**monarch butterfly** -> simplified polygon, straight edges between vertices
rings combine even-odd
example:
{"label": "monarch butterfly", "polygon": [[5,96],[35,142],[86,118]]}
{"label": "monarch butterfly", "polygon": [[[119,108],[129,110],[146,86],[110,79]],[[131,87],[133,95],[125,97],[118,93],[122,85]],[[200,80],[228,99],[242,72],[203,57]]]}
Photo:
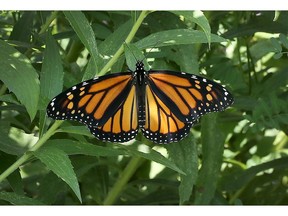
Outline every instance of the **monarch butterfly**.
{"label": "monarch butterfly", "polygon": [[126,142],[136,137],[139,127],[142,131],[144,136],[148,139],[156,143],[167,143],[179,141],[186,136],[197,119],[201,116],[209,112],[213,112],[222,111],[233,103],[233,98],[227,89],[215,82],[199,76],[179,72],[164,70],[153,70],[145,71],[143,61],[137,61],[135,71],[123,72],[106,75],[82,82],[68,89],[52,99],[47,108],[47,113],[49,117],[62,120],[65,119],[75,120],[87,125],[93,135],[102,141],[119,142]]}

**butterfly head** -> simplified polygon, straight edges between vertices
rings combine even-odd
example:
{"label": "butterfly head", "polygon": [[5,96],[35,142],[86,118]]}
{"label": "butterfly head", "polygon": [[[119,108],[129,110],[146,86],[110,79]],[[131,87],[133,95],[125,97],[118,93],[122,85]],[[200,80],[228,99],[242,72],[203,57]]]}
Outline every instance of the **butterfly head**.
{"label": "butterfly head", "polygon": [[139,59],[136,63],[136,71],[144,71],[145,69],[144,70],[144,65],[143,61],[139,61]]}

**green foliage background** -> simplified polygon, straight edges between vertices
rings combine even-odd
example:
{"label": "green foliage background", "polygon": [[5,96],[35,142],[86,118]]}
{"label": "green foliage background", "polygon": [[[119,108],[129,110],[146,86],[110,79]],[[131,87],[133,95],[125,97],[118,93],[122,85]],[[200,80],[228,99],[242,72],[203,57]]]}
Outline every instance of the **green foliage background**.
{"label": "green foliage background", "polygon": [[[77,205],[82,204],[98,205],[171,204],[201,205],[206,204],[236,205],[261,204],[281,205],[288,204],[288,151],[287,147],[288,119],[288,69],[287,52],[288,12],[266,12],[193,11],[144,11],[58,12],[8,11],[0,13],[0,183],[0,204],[30,205],[45,204]],[[103,143],[94,138],[83,125],[69,121],[53,121],[47,118],[45,111],[48,101],[63,90],[83,80],[107,73],[134,69],[135,60],[134,55],[141,60],[146,55],[145,68],[167,69],[205,75],[211,79],[218,80],[230,90],[236,99],[234,105],[224,112],[205,115],[191,130],[189,136],[180,142],[167,145],[154,145],[139,134],[136,140],[128,144]]]}

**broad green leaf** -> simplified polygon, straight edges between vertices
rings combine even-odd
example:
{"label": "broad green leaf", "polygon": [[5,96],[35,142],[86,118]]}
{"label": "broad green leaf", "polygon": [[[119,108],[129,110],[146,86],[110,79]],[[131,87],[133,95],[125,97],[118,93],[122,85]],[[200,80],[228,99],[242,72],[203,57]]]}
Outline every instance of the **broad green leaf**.
{"label": "broad green leaf", "polygon": [[122,45],[130,31],[132,27],[132,22],[133,21],[129,20],[120,26],[111,34],[99,45],[99,53],[101,53],[103,55],[109,55],[107,56],[114,54],[119,48]]}
{"label": "broad green leaf", "polygon": [[283,46],[287,49],[288,49],[288,41],[287,36],[285,36],[282,32],[279,36],[279,38]]}
{"label": "broad green leaf", "polygon": [[128,146],[122,145],[118,145],[118,146],[123,148],[129,150],[128,154],[138,156],[161,164],[181,174],[185,175],[185,172],[182,170],[174,163],[168,159],[163,156],[163,155],[146,145],[141,145],[141,143],[137,141],[133,144],[135,145]]}
{"label": "broad green leaf", "polygon": [[40,119],[39,122],[40,134],[40,138],[45,130],[44,129],[45,125],[44,124],[45,120],[47,117],[46,112],[46,108],[50,100],[62,91],[63,83],[63,78],[64,74],[61,59],[61,57],[59,53],[59,49],[56,42],[52,36],[50,30],[46,35],[46,48],[45,48],[41,74],[40,81],[40,96],[39,107],[40,111],[39,115]]}
{"label": "broad green leaf", "polygon": [[[288,28],[287,19],[288,15],[287,13],[283,13],[277,18],[277,22],[273,21],[274,16],[273,12],[259,12],[253,19],[249,19],[249,21],[244,23],[240,23],[236,26],[232,28],[229,28],[229,30],[225,32],[222,36],[226,38],[233,38],[240,37],[244,38],[246,36],[250,37],[251,36],[257,32],[278,33],[287,33]],[[239,18],[241,17],[240,15]]]}
{"label": "broad green leaf", "polygon": [[270,37],[270,42],[272,43],[274,50],[274,52],[281,52],[282,50],[282,46],[281,45],[277,39],[272,37],[271,39]]}
{"label": "broad green leaf", "polygon": [[97,58],[99,58],[99,55],[95,37],[95,35],[92,28],[84,14],[80,11],[65,11],[62,13],[64,13],[66,17],[69,21],[72,27],[86,48],[87,48],[91,55],[93,60],[95,71],[98,71]]}
{"label": "broad green leaf", "polygon": [[252,45],[249,50],[250,50],[251,54],[251,55],[256,61],[262,58],[269,53],[274,52],[275,52],[275,50],[270,40],[261,40],[263,41],[259,41]]}
{"label": "broad green leaf", "polygon": [[66,139],[57,139],[53,140],[50,140],[46,142],[47,146],[50,146],[54,148],[57,148],[63,151],[67,154],[70,155],[81,154],[93,156],[116,156],[120,155],[127,154],[126,152],[121,149],[116,149],[108,146],[104,147],[90,144],[86,142],[74,141]]}
{"label": "broad green leaf", "polygon": [[40,80],[40,90],[41,102],[39,105],[41,110],[45,110],[49,101],[54,97],[60,93],[61,93],[63,85],[63,76],[64,76],[62,64],[61,59],[61,57],[59,53],[59,49],[56,42],[52,36],[50,32],[48,32],[46,38],[46,47],[44,53],[43,63],[42,68]]}
{"label": "broad green leaf", "polygon": [[[203,43],[208,43],[207,37],[203,31],[188,29],[175,29],[173,30],[168,30],[155,33],[151,34],[150,35],[135,43],[136,46],[141,49],[157,46],[158,47],[174,45],[186,44]],[[216,43],[224,42],[227,40],[215,34],[211,34],[211,42],[218,42]]]}
{"label": "broad green leaf", "polygon": [[132,22],[133,21],[129,20],[123,24],[118,28],[103,41],[99,46],[99,54],[100,52],[102,56],[106,56],[105,57],[103,60],[103,63],[104,64],[100,65],[100,69],[102,68],[107,61],[111,58],[124,42],[132,27]]}
{"label": "broad green leaf", "polygon": [[189,44],[187,45],[178,45],[176,49],[178,50],[179,55],[175,55],[175,53],[171,53],[173,54],[169,55],[169,58],[174,60],[176,63],[180,65],[180,67],[181,71],[194,74],[199,74],[199,68],[198,53],[198,49],[196,45],[194,44]]}
{"label": "broad green leaf", "polygon": [[74,171],[70,160],[66,153],[64,151],[52,146],[45,146],[34,152],[33,153],[37,158],[47,166],[47,168],[57,175],[60,178],[67,183],[74,192],[81,203],[82,201],[79,186],[76,175]]}
{"label": "broad green leaf", "polygon": [[240,189],[246,185],[260,172],[270,169],[286,169],[288,165],[288,157],[283,157],[285,158],[279,158],[268,162],[253,166],[250,168],[246,170],[239,172],[230,174],[222,184],[223,184],[224,190],[227,190],[228,192],[235,191]]}
{"label": "broad green leaf", "polygon": [[15,49],[4,41],[0,40],[0,62],[1,66],[0,71],[0,80],[7,86],[9,90],[13,92],[17,98],[25,107],[29,115],[31,120],[33,120],[36,114],[38,106],[39,95],[40,89],[39,85],[38,74],[32,66],[29,60]]}
{"label": "broad green leaf", "polygon": [[148,70],[149,70],[149,66],[146,59],[141,51],[133,44],[128,44],[130,45],[125,44],[124,46],[126,62],[127,62],[127,66],[128,66],[130,70],[134,71],[136,68],[136,62],[139,61],[143,61],[145,69]]}
{"label": "broad green leaf", "polygon": [[[24,195],[24,191],[23,182],[20,174],[20,170],[18,169],[17,169],[7,177],[7,181],[8,181],[10,186],[14,192],[20,195]],[[0,173],[2,173],[12,165],[17,159],[17,157],[13,155],[5,154],[4,152],[0,152],[0,162],[1,160],[0,167]]]}
{"label": "broad green leaf", "polygon": [[10,192],[6,192],[2,191],[4,192],[0,192],[0,199],[8,202],[15,205],[41,205],[45,204],[35,199],[30,198],[25,196],[16,194],[17,193]]}
{"label": "broad green leaf", "polygon": [[0,143],[0,151],[4,152],[11,155],[22,155],[27,149],[25,145],[21,145],[16,141],[9,137],[10,122],[4,119],[0,121],[0,138],[1,136]]}
{"label": "broad green leaf", "polygon": [[193,22],[200,26],[205,33],[209,46],[210,48],[211,38],[211,29],[209,23],[209,22],[205,16],[202,11],[174,11],[172,12],[178,15],[182,16],[188,21]]}
{"label": "broad green leaf", "polygon": [[[8,41],[12,41],[18,44],[17,50],[18,50],[22,53],[24,53],[27,49],[31,47],[31,43],[30,43],[32,35],[33,29],[33,21],[35,18],[36,12],[32,11],[25,11],[19,19],[14,26]],[[27,45],[29,46],[24,46]]]}
{"label": "broad green leaf", "polygon": [[91,137],[92,135],[89,131],[87,127],[85,126],[65,126],[58,129],[58,132],[62,132],[74,134],[77,134]]}
{"label": "broad green leaf", "polygon": [[[277,73],[273,73],[273,75],[272,75],[262,83],[261,89],[255,89],[257,97],[258,96],[268,95],[270,94],[276,91],[276,92],[280,90],[278,88],[282,88],[285,89],[287,85],[288,79],[288,74],[286,68],[284,68],[279,70],[278,69]],[[271,86],[273,86],[278,87],[276,88],[271,88]]]}
{"label": "broad green leaf", "polygon": [[195,184],[197,179],[198,173],[198,160],[197,147],[194,139],[192,135],[190,134],[186,138],[182,140],[177,143],[170,143],[169,145],[165,146],[168,151],[170,157],[171,157],[172,161],[174,161],[177,166],[178,167],[186,173],[186,175],[180,174],[181,180],[180,184],[179,189],[180,204],[184,204],[187,200],[188,202],[192,193],[194,184]]}
{"label": "broad green leaf", "polygon": [[222,161],[224,145],[224,137],[221,132],[220,128],[217,126],[217,122],[216,120],[217,114],[213,113],[202,117],[201,127],[202,147],[202,164],[197,181],[197,188],[195,196],[195,205],[205,205],[210,204],[211,200],[213,199],[214,195],[216,189]]}
{"label": "broad green leaf", "polygon": [[6,95],[1,95],[0,97],[0,101],[11,103],[15,104],[20,105],[19,101],[17,100],[13,94],[4,94]]}
{"label": "broad green leaf", "polygon": [[275,53],[273,56],[274,59],[280,59],[283,55],[283,53]]}
{"label": "broad green leaf", "polygon": [[91,79],[95,77],[99,71],[98,71],[95,69],[99,67],[95,67],[95,63],[93,59],[91,57],[87,63],[84,73],[83,78],[82,76],[82,81],[85,81]]}
{"label": "broad green leaf", "polygon": [[[69,189],[65,183],[52,172],[47,173],[49,174],[43,176],[39,183],[39,195],[37,198],[46,204],[53,204],[55,201],[58,195]],[[53,188],[53,190],[50,189]]]}

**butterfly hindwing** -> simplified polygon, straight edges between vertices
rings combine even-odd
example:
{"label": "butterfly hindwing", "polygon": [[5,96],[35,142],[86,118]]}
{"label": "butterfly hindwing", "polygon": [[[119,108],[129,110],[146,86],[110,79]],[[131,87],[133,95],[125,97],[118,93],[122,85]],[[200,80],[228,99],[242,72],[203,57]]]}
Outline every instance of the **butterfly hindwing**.
{"label": "butterfly hindwing", "polygon": [[150,87],[148,84],[145,91],[146,92],[145,101],[145,122],[144,127],[141,128],[145,137],[156,143],[166,143],[175,142],[180,140],[185,137],[189,131],[193,123],[194,122],[184,122],[180,120],[173,112],[170,107],[161,100]]}
{"label": "butterfly hindwing", "polygon": [[132,139],[137,135],[138,127],[137,101],[136,92],[136,87],[134,84],[130,89],[129,93],[123,102],[118,108],[116,112],[110,117],[104,125],[98,127],[91,125],[89,128],[92,134],[99,139],[103,141],[120,142],[126,142]]}

